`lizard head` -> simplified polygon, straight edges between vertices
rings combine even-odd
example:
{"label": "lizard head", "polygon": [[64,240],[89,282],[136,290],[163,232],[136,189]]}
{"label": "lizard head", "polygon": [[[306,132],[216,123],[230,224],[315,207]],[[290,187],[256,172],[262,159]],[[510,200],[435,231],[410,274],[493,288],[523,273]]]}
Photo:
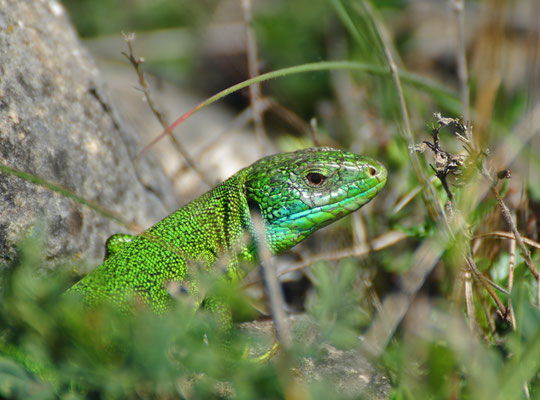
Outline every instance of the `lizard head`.
{"label": "lizard head", "polygon": [[355,211],[371,200],[385,185],[387,178],[387,172],[384,166],[370,158],[326,147],[319,147],[265,157],[246,169],[245,174],[244,190],[250,211],[260,213],[265,225],[267,243],[272,252],[278,253],[294,246],[315,231]]}

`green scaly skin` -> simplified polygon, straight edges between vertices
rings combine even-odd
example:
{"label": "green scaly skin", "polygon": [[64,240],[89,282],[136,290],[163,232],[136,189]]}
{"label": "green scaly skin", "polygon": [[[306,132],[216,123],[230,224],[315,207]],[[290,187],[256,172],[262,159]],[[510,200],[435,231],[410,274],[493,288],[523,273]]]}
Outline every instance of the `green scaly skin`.
{"label": "green scaly skin", "polygon": [[213,189],[173,213],[137,237],[122,234],[111,236],[107,246],[107,258],[97,269],[73,286],[69,291],[81,293],[89,305],[107,301],[122,307],[142,301],[158,312],[164,311],[173,300],[166,289],[171,282],[187,285],[192,292],[196,292],[194,268],[211,270],[218,262],[225,260],[230,277],[237,275],[238,260],[256,260],[256,246],[252,238],[257,237],[252,224],[251,212],[261,213],[264,223],[266,244],[273,254],[277,254],[296,245],[312,233],[356,210],[371,200],[386,184],[387,170],[378,162],[370,158],[328,148],[320,147],[266,157],[243,169]]}

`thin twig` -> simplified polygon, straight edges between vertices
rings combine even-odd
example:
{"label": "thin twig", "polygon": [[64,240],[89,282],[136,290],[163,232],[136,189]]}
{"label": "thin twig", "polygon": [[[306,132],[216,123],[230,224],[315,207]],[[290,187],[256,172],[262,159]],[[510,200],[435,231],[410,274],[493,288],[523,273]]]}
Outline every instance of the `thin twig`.
{"label": "thin twig", "polygon": [[454,280],[454,285],[449,299],[450,301],[450,310],[453,314],[457,310],[461,310],[462,302],[463,297],[461,295],[463,288],[464,284],[464,280],[463,278],[464,274],[458,274],[457,279]]}
{"label": "thin twig", "polygon": [[[196,160],[200,161],[203,157],[221,144],[223,140],[227,139],[231,135],[235,133],[235,131],[247,126],[252,120],[252,109],[248,106],[241,111],[229,122],[228,122],[226,127],[215,134],[215,135],[208,139],[207,143],[202,146],[193,157]],[[188,166],[182,165],[175,173],[174,178],[182,175]],[[266,100],[261,104],[265,109],[269,109],[270,105]]]}
{"label": "thin twig", "polygon": [[496,190],[496,185],[492,185],[491,190],[495,196],[501,210],[501,214],[509,226],[520,249],[527,265],[537,281],[539,281],[539,276],[538,272],[535,267],[534,263],[531,257],[530,253],[526,247],[520,234],[517,229],[516,225],[508,208],[502,199],[497,189]]}
{"label": "thin twig", "polygon": [[316,118],[314,116],[310,121],[310,131],[314,145],[316,146],[320,146],[320,142],[318,138],[318,122]]}
{"label": "thin twig", "polygon": [[292,111],[279,103],[274,99],[268,97],[264,99],[270,104],[270,110],[283,120],[299,131],[305,134],[310,134],[311,129],[309,124],[305,122],[302,118]]}
{"label": "thin twig", "polygon": [[486,283],[490,285],[491,287],[508,296],[510,294],[507,290],[502,287],[498,285],[494,282],[488,278],[486,276],[482,275],[482,280]]}
{"label": "thin twig", "polygon": [[[122,53],[129,61],[134,68],[137,74],[141,88],[145,96],[147,103],[161,125],[165,130],[169,125],[164,115],[160,110],[152,96],[148,83],[140,66],[144,63],[145,59],[135,57],[133,49],[133,42],[135,38],[135,34],[132,33],[128,34],[124,34],[124,38],[128,46],[129,53],[123,52]],[[196,162],[189,154],[178,140],[172,135],[170,135],[171,140],[175,146],[177,150],[182,156],[190,168],[194,170],[204,183],[210,187],[213,187],[216,183],[209,179]],[[137,164],[139,157],[137,156],[133,162]]]}
{"label": "thin twig", "polygon": [[[406,104],[397,67],[390,50],[390,42],[384,29],[375,24],[374,25],[381,40],[382,47],[399,100],[402,128],[400,132],[406,141],[410,149],[409,154],[415,174],[423,189],[422,192],[429,212],[435,220],[447,224],[444,214],[444,210],[432,185],[422,169],[418,156],[414,150],[414,142]],[[369,2],[363,0],[362,4],[373,21],[375,21],[373,10]]]}
{"label": "thin twig", "polygon": [[164,114],[160,111],[150,91],[150,88],[146,80],[143,72],[140,67],[145,61],[143,57],[137,58],[135,57],[133,49],[133,42],[135,39],[135,33],[124,34],[124,39],[128,46],[129,54],[123,51],[122,53],[130,62],[134,68],[137,74],[141,88],[145,96],[147,102],[152,112],[156,117],[162,126],[166,125]]}
{"label": "thin twig", "polygon": [[464,31],[465,25],[464,4],[464,0],[451,0],[452,6],[457,19],[457,25],[458,41],[457,54],[458,74],[461,98],[463,105],[463,116],[466,121],[470,121],[470,104],[469,97],[468,72],[466,56],[465,35]]}
{"label": "thin twig", "polygon": [[[258,60],[258,53],[255,35],[252,25],[252,21],[251,0],[241,0],[241,4],[243,12],[246,36],[246,49],[249,79],[259,75]],[[263,123],[263,112],[259,104],[261,96],[261,88],[260,83],[255,83],[249,87],[250,101],[257,140],[261,153],[265,153],[266,135]]]}
{"label": "thin twig", "polygon": [[[494,237],[510,239],[515,239],[514,235],[510,232],[498,231],[492,231],[494,232],[489,232],[481,234],[475,236],[474,239],[493,236]],[[522,237],[524,243],[525,243],[530,246],[540,249],[540,243],[528,238]]]}
{"label": "thin twig", "polygon": [[[508,283],[508,292],[510,293],[512,292],[514,276],[516,247],[516,242],[514,239],[510,241],[509,255],[510,254],[509,264]],[[513,330],[516,330],[516,322],[513,307],[511,300],[511,296],[508,296],[508,306],[509,315]]]}
{"label": "thin twig", "polygon": [[467,264],[469,268],[474,274],[479,281],[485,288],[491,296],[497,305],[503,319],[507,319],[507,311],[500,299],[486,281],[485,277],[481,273],[478,269],[471,255],[465,257],[465,259]]}
{"label": "thin twig", "polygon": [[464,269],[464,289],[466,305],[467,317],[468,315],[469,330],[473,331],[475,326],[473,298],[472,290],[472,286],[471,271],[468,269]]}
{"label": "thin twig", "polygon": [[[317,262],[324,261],[332,261],[339,260],[350,257],[362,257],[374,251],[379,251],[398,243],[408,237],[406,234],[399,231],[390,231],[374,239],[368,244],[361,244],[347,249],[315,255],[292,264],[287,268],[279,273],[280,276],[303,269],[312,265]],[[246,278],[243,283],[243,287],[248,287],[260,282],[259,279],[252,279]]]}
{"label": "thin twig", "polygon": [[480,292],[479,285],[475,286],[475,290],[476,296],[481,306],[489,326],[490,330],[490,331],[493,335],[496,331],[496,327],[492,314],[488,308],[485,302],[483,297]]}
{"label": "thin twig", "polygon": [[280,344],[285,351],[289,350],[292,345],[292,338],[289,329],[285,312],[285,302],[276,270],[276,267],[272,260],[270,252],[266,244],[263,222],[260,211],[254,210],[250,210],[256,237],[257,249],[259,261],[261,266],[260,271],[266,295],[269,301],[273,320],[277,338]]}
{"label": "thin twig", "polygon": [[525,397],[526,400],[530,400],[531,399],[529,389],[527,382],[524,382],[523,385],[523,390]]}
{"label": "thin twig", "polygon": [[[504,294],[508,296],[510,295],[510,292],[497,284],[482,274],[478,276],[486,283],[493,288]],[[471,259],[474,260],[474,255],[478,249],[478,242],[473,242],[474,244],[471,248]],[[480,274],[479,270],[477,274]],[[475,265],[474,262],[473,265]]]}
{"label": "thin twig", "polygon": [[281,276],[294,271],[300,270],[317,262],[324,261],[333,261],[351,257],[361,257],[366,255],[373,251],[378,251],[391,246],[409,237],[405,233],[398,231],[390,231],[374,239],[369,243],[362,243],[351,248],[346,249],[312,256],[301,261],[294,263],[288,268],[278,274]]}
{"label": "thin twig", "polygon": [[[416,186],[404,196],[395,204],[390,213],[390,215],[393,215],[398,213],[399,212],[416,197],[416,195],[422,191],[422,187],[420,186]],[[430,178],[431,185],[432,184],[438,179],[437,176],[433,175]]]}

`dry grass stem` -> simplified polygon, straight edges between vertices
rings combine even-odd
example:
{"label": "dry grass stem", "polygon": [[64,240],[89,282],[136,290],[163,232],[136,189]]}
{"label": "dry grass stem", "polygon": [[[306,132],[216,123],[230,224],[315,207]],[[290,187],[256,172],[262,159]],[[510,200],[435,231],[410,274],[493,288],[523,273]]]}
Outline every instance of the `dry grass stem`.
{"label": "dry grass stem", "polygon": [[[506,222],[509,226],[520,249],[527,265],[537,281],[539,281],[539,275],[537,270],[531,257],[530,253],[526,247],[522,238],[520,234],[517,229],[515,222],[508,208],[502,199],[497,189],[496,190],[496,185],[492,185],[491,189],[496,198],[498,203],[501,210],[501,214]],[[539,294],[539,305],[540,303],[540,292]]]}
{"label": "dry grass stem", "polygon": [[276,333],[277,338],[282,348],[286,351],[292,347],[292,337],[288,325],[285,310],[285,302],[276,269],[276,267],[272,260],[271,254],[265,243],[264,236],[264,229],[262,217],[258,212],[251,210],[251,215],[255,231],[257,235],[257,240],[256,240],[260,266],[260,272],[264,290],[270,304],[271,313]]}
{"label": "dry grass stem", "polygon": [[[508,292],[510,293],[512,292],[514,277],[515,262],[516,254],[516,240],[510,240],[510,245],[509,252],[510,256],[509,261],[508,286]],[[510,295],[508,298],[508,309],[509,315],[513,330],[516,330],[516,323],[515,316]]]}
{"label": "dry grass stem", "polygon": [[376,19],[371,6],[368,1],[363,1],[362,4],[374,22],[374,25],[381,40],[384,53],[399,100],[401,120],[401,127],[400,132],[411,150],[409,154],[415,174],[423,190],[422,191],[428,210],[435,221],[442,221],[446,223],[444,218],[444,210],[437,196],[435,189],[426,176],[422,168],[416,152],[412,150],[414,147],[414,141],[411,128],[406,104],[396,64],[391,53],[390,41],[386,32],[383,28],[375,23]]}
{"label": "dry grass stem", "polygon": [[[469,270],[473,272],[475,276],[488,292],[495,302],[499,310],[502,319],[507,319],[507,311],[502,302],[494,291],[491,287],[488,281],[477,268],[472,256],[467,256],[466,260]],[[497,287],[504,293],[506,293],[504,289]]]}
{"label": "dry grass stem", "polygon": [[473,292],[471,275],[470,270],[464,270],[464,282],[465,296],[466,308],[468,319],[469,328],[472,332],[475,327],[474,321],[475,321],[474,309],[473,300]]}
{"label": "dry grass stem", "polygon": [[[164,115],[160,110],[152,95],[150,88],[143,72],[140,67],[144,62],[144,58],[139,58],[134,55],[133,46],[133,42],[135,39],[134,33],[124,34],[125,40],[128,46],[128,53],[122,52],[122,53],[129,61],[134,68],[137,74],[141,88],[145,96],[147,103],[161,125],[166,131],[169,125]],[[180,143],[172,133],[169,136],[177,150],[185,160],[187,165],[195,172],[208,187],[213,187],[216,183],[209,178],[199,166],[197,162],[192,158],[181,143]],[[133,163],[137,164],[138,156]]]}
{"label": "dry grass stem", "polygon": [[363,243],[347,249],[321,254],[315,255],[295,263],[279,274],[281,276],[294,271],[300,270],[321,261],[335,261],[350,257],[361,257],[366,255],[373,251],[378,251],[387,248],[400,242],[408,237],[405,233],[398,231],[390,231],[374,239],[369,243]]}
{"label": "dry grass stem", "polygon": [[269,105],[270,109],[273,113],[284,121],[289,124],[298,131],[308,135],[310,134],[311,129],[308,123],[307,123],[299,116],[295,113],[289,109],[285,107],[273,99],[265,98],[265,100]]}
{"label": "dry grass stem", "polygon": [[464,14],[465,4],[464,0],[451,0],[452,5],[457,21],[457,43],[458,43],[456,56],[458,68],[458,74],[461,98],[463,105],[463,114],[466,121],[470,120],[470,107],[468,79],[468,72],[466,56],[465,31],[465,12]]}
{"label": "dry grass stem", "polygon": [[[493,335],[496,331],[496,327],[494,319],[492,316],[492,314],[486,304],[478,286],[479,285],[475,286],[475,294],[481,306],[485,316],[488,323],[489,329]],[[490,340],[486,340],[487,343]]]}
{"label": "dry grass stem", "polygon": [[[415,188],[410,191],[397,202],[394,206],[391,211],[390,215],[396,214],[399,212],[416,197],[416,195],[422,191],[422,187],[420,186],[416,186]],[[438,179],[437,176],[433,176],[429,178],[431,184],[432,184]]]}
{"label": "dry grass stem", "polygon": [[310,121],[310,127],[309,131],[310,131],[313,142],[315,146],[320,146],[320,140],[319,142],[317,131],[318,133],[318,123],[316,118],[314,116]]}
{"label": "dry grass stem", "polygon": [[[511,239],[513,242],[515,239],[513,233],[509,232],[501,231],[492,231],[494,232],[489,232],[481,234],[475,236],[474,239],[477,239],[485,237],[491,237]],[[528,238],[524,237],[522,237],[523,242],[528,245],[535,248],[540,249],[540,243]]]}
{"label": "dry grass stem", "polygon": [[[258,53],[255,35],[252,25],[252,8],[251,0],[241,0],[241,4],[243,13],[246,36],[246,50],[248,67],[249,79],[259,75],[258,58]],[[249,86],[250,101],[257,140],[261,154],[265,154],[267,146],[266,134],[263,122],[263,117],[264,109],[260,107],[261,91],[261,87],[260,83],[256,83]]]}

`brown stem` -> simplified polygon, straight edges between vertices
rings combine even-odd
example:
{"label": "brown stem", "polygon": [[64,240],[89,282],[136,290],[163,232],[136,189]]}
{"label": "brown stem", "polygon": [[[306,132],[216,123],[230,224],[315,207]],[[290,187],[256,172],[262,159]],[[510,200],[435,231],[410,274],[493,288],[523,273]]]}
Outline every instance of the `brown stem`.
{"label": "brown stem", "polygon": [[257,237],[257,249],[261,267],[260,270],[264,290],[269,302],[277,338],[284,350],[289,350],[292,345],[292,338],[287,321],[285,310],[285,302],[276,269],[275,263],[273,263],[270,252],[266,245],[264,238],[265,233],[262,218],[259,212],[252,210],[251,215],[254,227]]}
{"label": "brown stem", "polygon": [[485,280],[483,276],[476,266],[472,256],[466,256],[466,261],[469,268],[474,274],[479,281],[489,293],[497,305],[501,314],[503,318],[507,318],[507,311],[505,307],[494,291],[491,287]]}
{"label": "brown stem", "polygon": [[[258,60],[258,53],[255,35],[252,24],[251,0],[242,0],[241,3],[246,31],[246,48],[249,78],[255,77],[259,75]],[[263,123],[263,109],[260,105],[261,93],[261,87],[260,83],[256,83],[249,86],[250,101],[253,115],[253,119],[255,127],[255,131],[259,147],[262,153],[264,153],[266,138],[266,134]]]}
{"label": "brown stem", "polygon": [[466,122],[470,119],[469,91],[468,80],[468,73],[466,57],[465,40],[465,35],[464,31],[465,23],[464,9],[465,7],[464,0],[453,0],[452,3],[457,20],[458,44],[457,53],[458,75],[460,86],[460,92],[463,105],[463,115]]}
{"label": "brown stem", "polygon": [[490,188],[497,200],[499,206],[501,210],[501,214],[506,222],[509,226],[519,247],[520,248],[525,259],[525,262],[537,281],[539,280],[539,276],[538,272],[535,267],[534,263],[531,257],[530,253],[526,247],[520,234],[517,229],[516,225],[510,211],[504,202],[499,193],[496,187],[498,180],[494,181],[489,175],[485,169],[482,171],[483,175],[487,177],[492,183]]}
{"label": "brown stem", "polygon": [[[132,43],[134,39],[134,34],[125,34],[124,36],[128,46],[129,53],[121,52],[130,62],[136,71],[143,93],[152,112],[156,117],[164,129],[168,129],[169,125],[164,115],[160,110],[152,96],[149,86],[143,72],[139,66],[144,63],[144,59],[135,57]],[[209,179],[196,162],[185,149],[181,143],[171,133],[170,137],[177,150],[185,160],[187,165],[199,176],[204,183],[210,187],[213,187],[216,183]]]}

